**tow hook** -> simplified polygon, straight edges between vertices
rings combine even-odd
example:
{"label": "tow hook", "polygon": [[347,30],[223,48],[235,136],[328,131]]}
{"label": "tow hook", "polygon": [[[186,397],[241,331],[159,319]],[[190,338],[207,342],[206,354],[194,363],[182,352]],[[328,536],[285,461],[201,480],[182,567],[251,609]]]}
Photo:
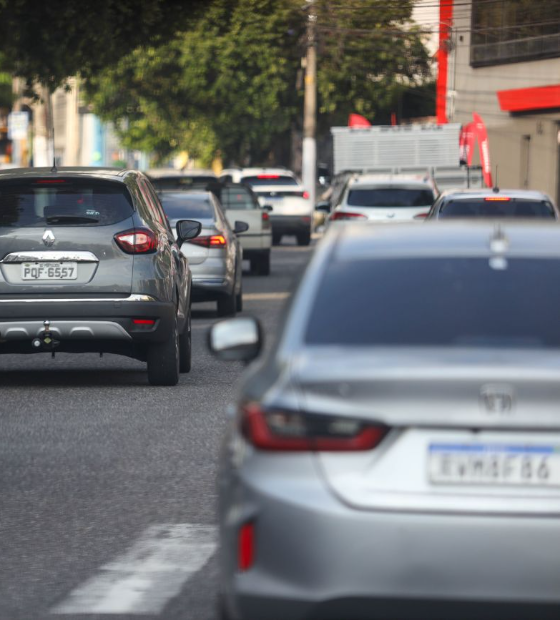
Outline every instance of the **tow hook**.
{"label": "tow hook", "polygon": [[53,351],[60,345],[60,341],[56,340],[53,334],[50,329],[50,321],[48,320],[43,321],[44,329],[38,337],[32,340],[32,346],[36,349],[41,349],[47,351]]}

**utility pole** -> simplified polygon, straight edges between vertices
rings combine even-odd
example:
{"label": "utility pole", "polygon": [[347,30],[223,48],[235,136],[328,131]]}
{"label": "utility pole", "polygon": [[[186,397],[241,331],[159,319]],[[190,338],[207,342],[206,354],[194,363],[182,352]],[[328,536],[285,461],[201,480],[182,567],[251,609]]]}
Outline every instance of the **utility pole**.
{"label": "utility pole", "polygon": [[307,0],[307,41],[305,75],[304,106],[304,124],[302,162],[302,174],[304,187],[309,192],[309,199],[314,206],[315,203],[316,175],[316,128],[317,94],[316,76],[317,70],[316,29],[317,18],[315,0]]}

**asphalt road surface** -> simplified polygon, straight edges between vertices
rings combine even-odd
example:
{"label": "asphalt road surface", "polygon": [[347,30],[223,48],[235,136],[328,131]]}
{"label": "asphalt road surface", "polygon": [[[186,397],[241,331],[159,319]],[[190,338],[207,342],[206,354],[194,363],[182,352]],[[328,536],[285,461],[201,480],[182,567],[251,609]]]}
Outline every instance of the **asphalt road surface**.
{"label": "asphalt road surface", "polygon": [[[0,357],[0,620],[32,620],[44,618],[163,618],[193,620],[213,620],[217,582],[215,513],[217,457],[226,415],[242,365],[216,361],[206,350],[206,330],[216,320],[214,304],[198,304],[193,315],[193,370],[174,388],[148,387],[144,364],[113,355],[58,355],[52,360],[49,354]],[[311,249],[285,245],[273,250],[271,277],[244,277],[244,312],[261,318],[267,334],[273,333],[292,285],[309,258]]]}

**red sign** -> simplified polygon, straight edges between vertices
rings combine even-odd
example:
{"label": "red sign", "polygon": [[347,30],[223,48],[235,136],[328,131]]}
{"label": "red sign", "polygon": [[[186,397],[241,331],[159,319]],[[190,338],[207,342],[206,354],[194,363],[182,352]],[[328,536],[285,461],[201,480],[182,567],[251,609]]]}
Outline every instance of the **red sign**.
{"label": "red sign", "polygon": [[479,144],[479,149],[484,181],[487,187],[493,187],[490,159],[488,136],[486,127],[482,119],[478,114],[473,112],[473,116],[474,132]]}
{"label": "red sign", "polygon": [[465,163],[471,167],[474,153],[475,137],[474,123],[472,122],[462,126],[459,138],[460,158],[461,163]]}
{"label": "red sign", "polygon": [[372,124],[364,117],[358,114],[350,113],[348,119],[348,127],[368,127]]}

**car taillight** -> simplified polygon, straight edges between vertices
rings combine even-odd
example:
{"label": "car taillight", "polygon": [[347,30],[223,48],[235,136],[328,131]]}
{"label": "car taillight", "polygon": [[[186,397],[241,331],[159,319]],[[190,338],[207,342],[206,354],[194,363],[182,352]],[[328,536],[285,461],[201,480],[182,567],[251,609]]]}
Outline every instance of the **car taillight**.
{"label": "car taillight", "polygon": [[158,244],[157,238],[154,232],[148,229],[133,229],[117,234],[114,238],[119,247],[126,253],[131,254],[152,253],[156,252]]}
{"label": "car taillight", "polygon": [[238,536],[238,569],[243,572],[249,570],[252,566],[254,562],[255,552],[255,530],[254,523],[250,522],[245,524],[240,528]]}
{"label": "car taillight", "polygon": [[428,217],[428,212],[424,213],[422,213],[415,215],[413,219],[416,220],[423,220]]}
{"label": "car taillight", "polygon": [[302,197],[305,199],[309,199],[309,192],[305,191],[302,193]]}
{"label": "car taillight", "polygon": [[508,202],[512,199],[510,197],[502,196],[490,196],[484,198],[485,201],[494,202]]}
{"label": "car taillight", "polygon": [[330,217],[330,221],[352,220],[361,219],[368,219],[365,215],[357,213],[346,212],[340,211],[334,211]]}
{"label": "car taillight", "polygon": [[218,247],[224,247],[228,244],[224,236],[220,234],[216,235],[196,237],[196,238],[188,240],[188,243],[210,248],[211,247],[215,248]]}
{"label": "car taillight", "polygon": [[261,215],[262,221],[262,225],[263,229],[270,229],[271,227],[270,217],[268,212],[267,211],[263,211]]}
{"label": "car taillight", "polygon": [[304,413],[284,410],[265,411],[256,403],[249,403],[241,408],[241,432],[248,441],[258,449],[272,451],[364,451],[373,449],[379,445],[388,432],[388,428],[384,425],[342,417]]}

